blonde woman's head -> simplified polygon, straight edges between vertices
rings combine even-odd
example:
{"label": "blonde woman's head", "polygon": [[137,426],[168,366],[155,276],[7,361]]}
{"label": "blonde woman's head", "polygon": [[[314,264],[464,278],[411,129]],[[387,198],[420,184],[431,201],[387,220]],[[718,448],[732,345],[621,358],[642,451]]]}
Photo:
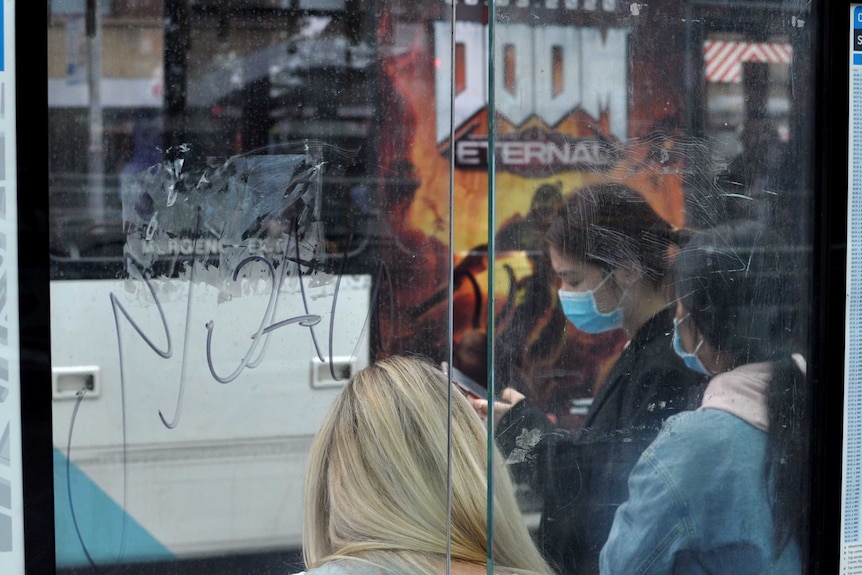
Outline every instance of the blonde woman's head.
{"label": "blonde woman's head", "polygon": [[[309,568],[337,558],[350,558],[412,569],[417,573],[438,572],[447,551],[447,503],[448,437],[452,443],[451,476],[452,509],[451,548],[453,560],[475,563],[486,562],[487,516],[487,431],[465,398],[451,386],[439,368],[418,359],[396,356],[380,361],[356,374],[329,410],[311,448],[306,484],[304,528],[304,556]],[[493,469],[495,493],[493,555],[496,565],[542,573],[550,573],[532,542],[521,518],[506,468],[495,449]],[[451,388],[451,431],[448,414]]]}

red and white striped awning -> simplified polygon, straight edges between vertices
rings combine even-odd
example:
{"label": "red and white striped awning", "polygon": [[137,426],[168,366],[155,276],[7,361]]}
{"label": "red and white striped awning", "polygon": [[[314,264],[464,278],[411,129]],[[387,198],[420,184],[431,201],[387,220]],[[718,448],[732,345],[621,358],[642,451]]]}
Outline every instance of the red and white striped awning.
{"label": "red and white striped awning", "polygon": [[741,62],[790,63],[792,58],[792,49],[790,44],[766,43],[756,43],[733,41],[705,41],[704,49],[705,74],[707,81],[715,82],[736,83],[741,82]]}

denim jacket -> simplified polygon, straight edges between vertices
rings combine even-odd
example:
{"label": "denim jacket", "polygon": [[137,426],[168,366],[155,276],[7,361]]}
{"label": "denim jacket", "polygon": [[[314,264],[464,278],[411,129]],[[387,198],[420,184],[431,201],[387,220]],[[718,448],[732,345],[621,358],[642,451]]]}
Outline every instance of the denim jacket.
{"label": "denim jacket", "polygon": [[691,574],[792,575],[801,573],[801,556],[798,542],[792,541],[777,553],[773,543],[773,522],[763,473],[767,446],[767,434],[727,411],[715,409],[704,409],[671,416],[653,444],[645,451],[629,477],[629,500],[617,509],[609,538],[599,555],[602,575]]}
{"label": "denim jacket", "polygon": [[583,428],[574,435],[551,424],[543,411],[527,400],[521,401],[503,415],[497,427],[496,440],[515,479],[527,484],[543,497],[543,508],[537,538],[540,549],[560,575],[599,575],[599,551],[607,539],[616,510],[627,498],[627,478],[644,450],[654,441],[666,419],[680,412],[700,405],[706,382],[705,378],[687,368],[672,348],[673,312],[667,308],[652,318],[640,328],[615,364],[592,404]]}

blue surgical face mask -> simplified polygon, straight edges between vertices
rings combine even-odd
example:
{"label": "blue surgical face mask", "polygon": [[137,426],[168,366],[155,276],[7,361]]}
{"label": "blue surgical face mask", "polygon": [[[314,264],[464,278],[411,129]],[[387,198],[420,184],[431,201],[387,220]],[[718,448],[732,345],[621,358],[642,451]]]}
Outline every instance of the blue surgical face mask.
{"label": "blue surgical face mask", "polygon": [[704,340],[700,340],[692,353],[686,352],[682,344],[678,328],[679,325],[689,317],[688,314],[678,321],[675,317],[673,323],[674,327],[673,340],[673,347],[675,352],[684,362],[687,368],[704,375],[709,376],[713,375],[705,366],[697,355],[698,351],[702,347]]}
{"label": "blue surgical face mask", "polygon": [[611,276],[607,275],[594,289],[582,292],[559,290],[558,294],[564,315],[577,329],[586,333],[593,334],[601,333],[622,327],[623,323],[623,310],[619,307],[606,313],[602,313],[598,309],[594,294]]}

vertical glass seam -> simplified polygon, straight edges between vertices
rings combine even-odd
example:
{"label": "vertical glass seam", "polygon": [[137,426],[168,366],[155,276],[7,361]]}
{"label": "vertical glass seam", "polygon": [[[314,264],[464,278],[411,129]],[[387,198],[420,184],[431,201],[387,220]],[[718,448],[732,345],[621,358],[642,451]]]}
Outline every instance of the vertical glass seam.
{"label": "vertical glass seam", "polygon": [[487,455],[488,459],[487,474],[487,574],[493,575],[493,501],[494,486],[493,465],[494,443],[494,392],[495,388],[494,365],[495,361],[494,348],[495,326],[495,276],[494,272],[495,240],[495,180],[496,160],[495,145],[495,16],[495,0],[488,0],[488,179],[488,291],[487,368],[488,377],[487,386],[488,409],[487,414]]}
{"label": "vertical glass seam", "polygon": [[[449,190],[449,227],[448,276],[449,296],[447,300],[447,343],[448,365],[453,367],[454,323],[454,192],[454,163],[455,127],[454,116],[455,104],[456,52],[455,33],[457,0],[452,0],[450,16],[450,46],[449,137],[449,176],[448,180]],[[453,388],[452,381],[452,372],[450,368],[447,375],[449,380],[448,391],[447,446],[447,517],[446,564],[446,575],[451,575],[452,532],[451,528],[452,514],[452,399]]]}

